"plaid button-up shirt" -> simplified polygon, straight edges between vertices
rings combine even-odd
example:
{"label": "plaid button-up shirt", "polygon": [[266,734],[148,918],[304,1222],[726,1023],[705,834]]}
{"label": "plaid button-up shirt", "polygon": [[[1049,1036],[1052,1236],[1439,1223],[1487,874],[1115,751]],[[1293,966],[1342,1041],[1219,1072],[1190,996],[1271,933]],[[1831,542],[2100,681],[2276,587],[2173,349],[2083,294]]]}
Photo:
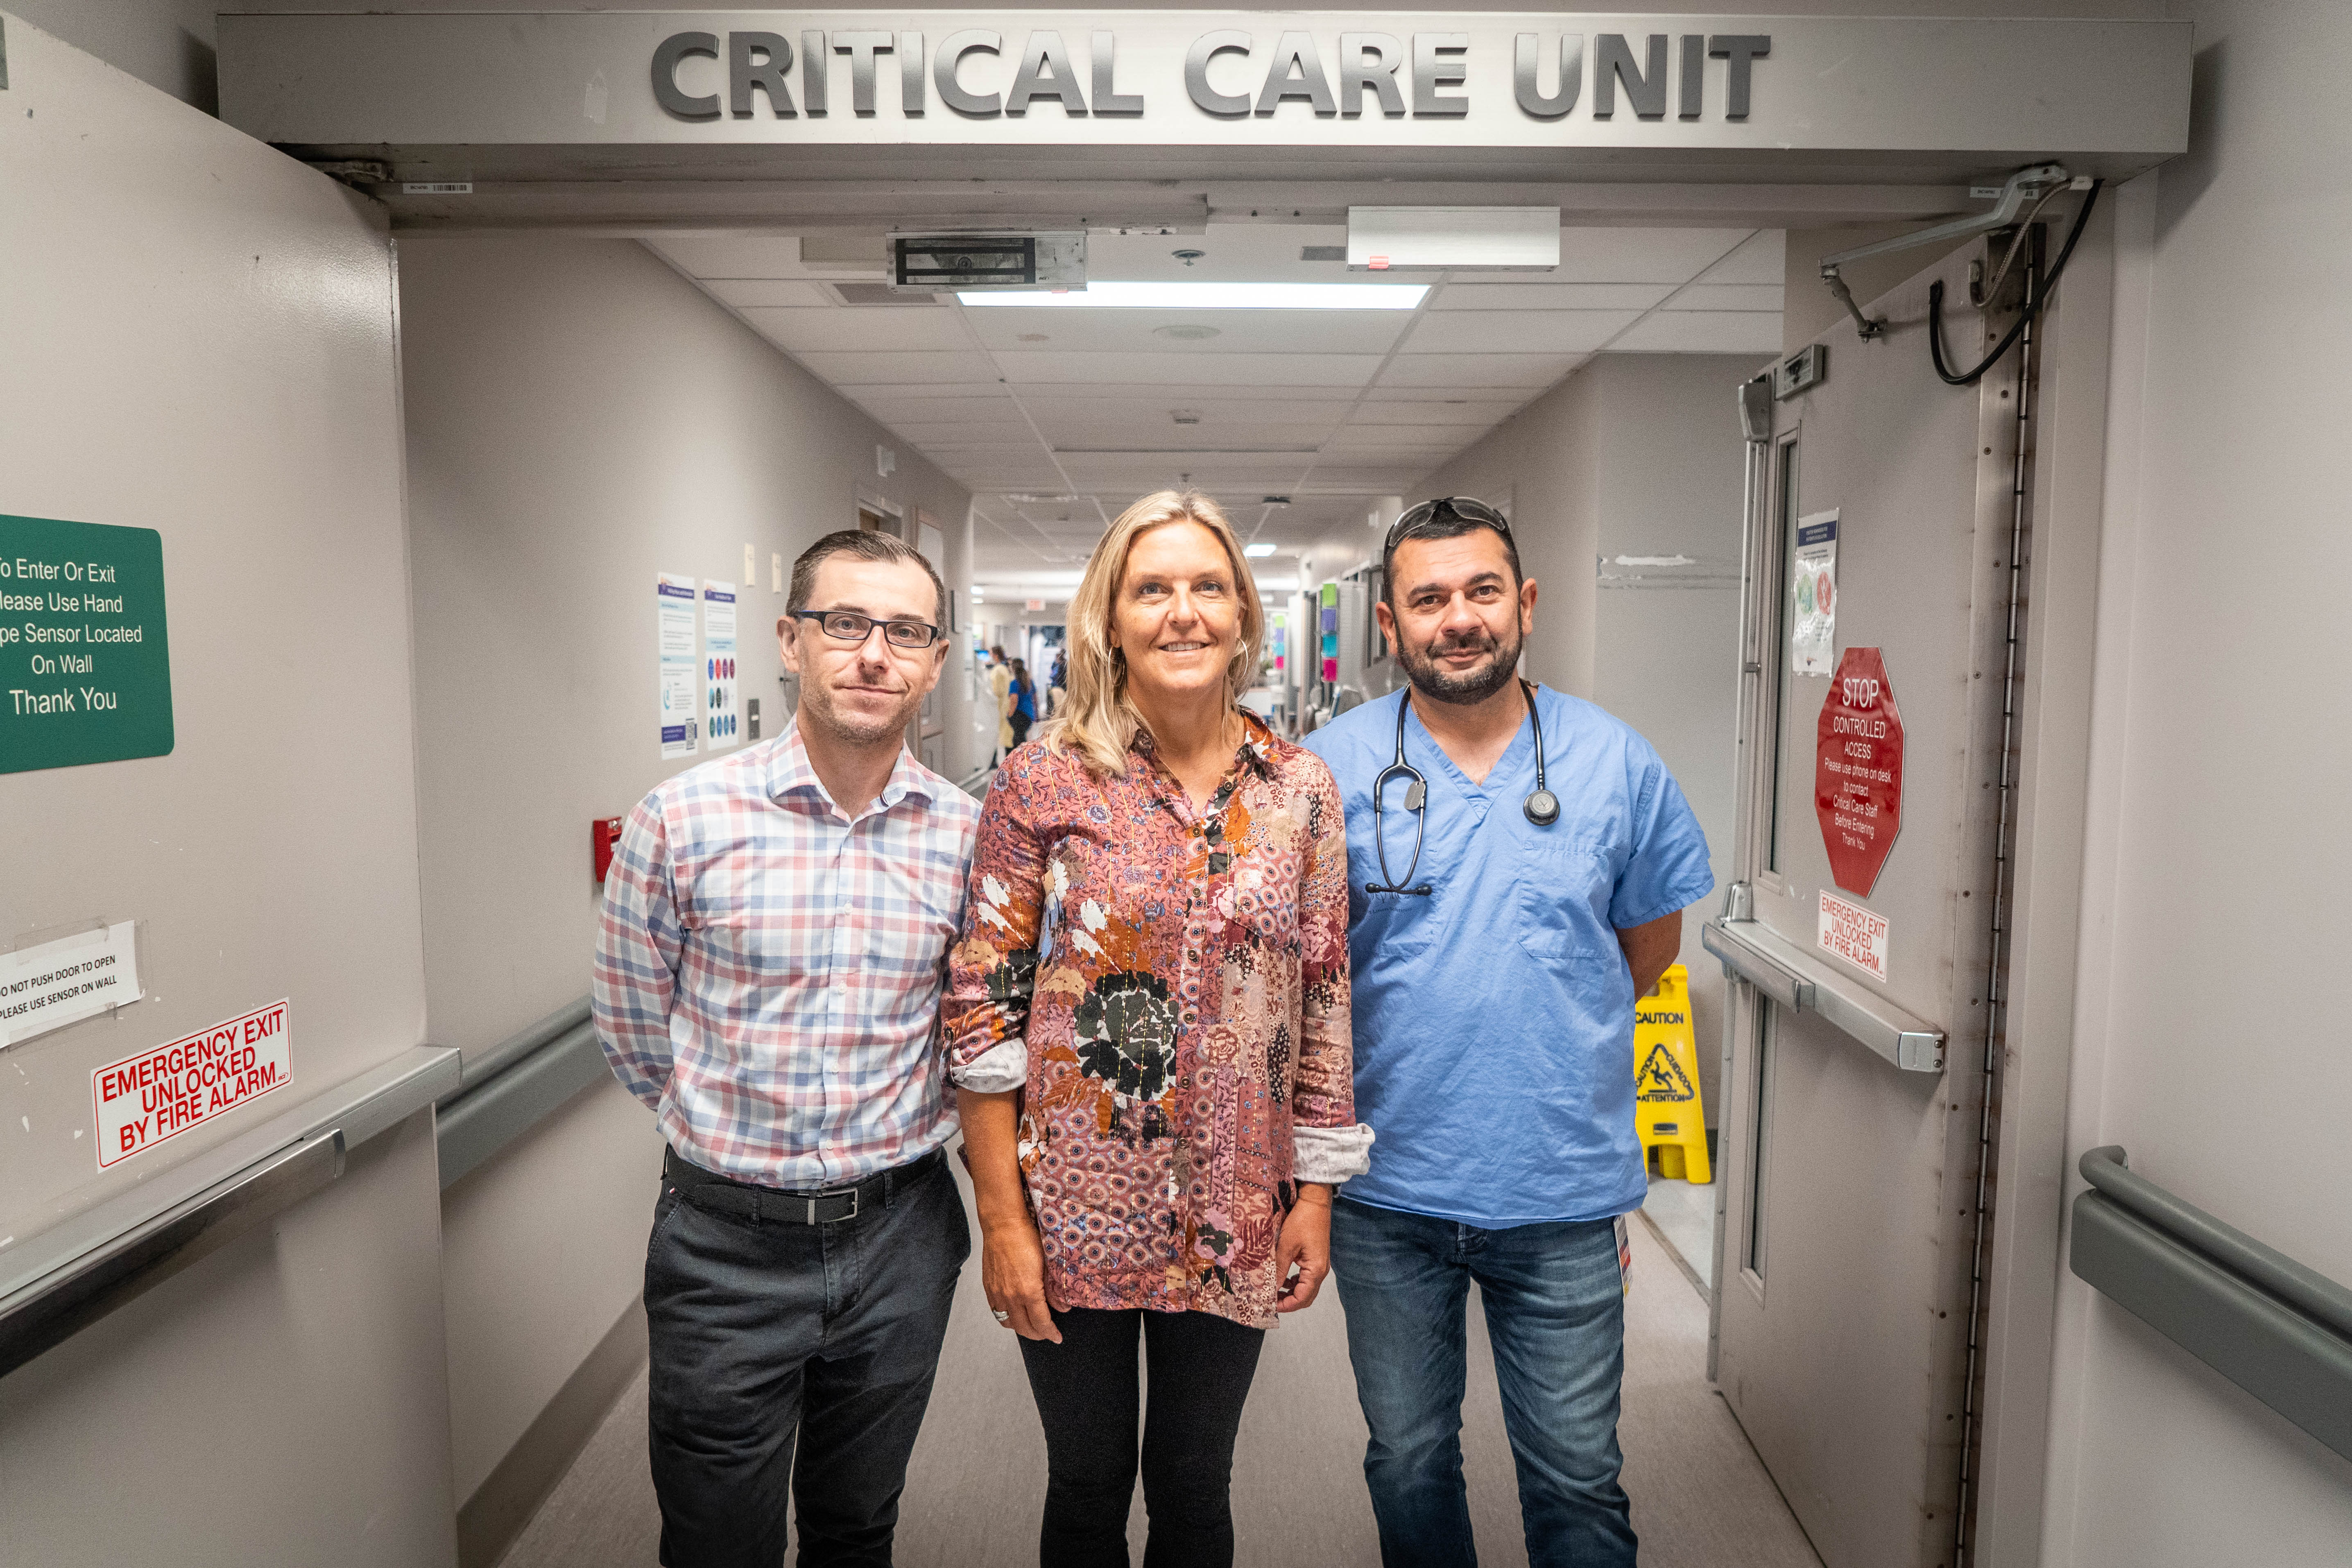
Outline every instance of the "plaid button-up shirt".
{"label": "plaid button-up shirt", "polygon": [[938,1018],[944,957],[961,922],[980,805],[903,751],[884,791],[853,820],[844,815],[815,775],[795,723],[774,741],[694,768],[660,784],[630,814],[607,877],[591,990],[595,1026],[617,1079],[654,1110],[673,1149],[696,1163],[743,1181],[801,1189],[836,1185],[912,1161],[945,1142],[956,1125]]}

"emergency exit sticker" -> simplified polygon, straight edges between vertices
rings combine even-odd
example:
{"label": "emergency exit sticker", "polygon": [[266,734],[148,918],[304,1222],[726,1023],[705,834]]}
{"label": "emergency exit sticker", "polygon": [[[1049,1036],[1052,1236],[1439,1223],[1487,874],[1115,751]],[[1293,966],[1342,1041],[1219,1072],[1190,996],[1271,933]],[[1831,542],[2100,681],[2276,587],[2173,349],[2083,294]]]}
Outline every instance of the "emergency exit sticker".
{"label": "emergency exit sticker", "polygon": [[287,999],[94,1070],[91,1076],[100,1170],[105,1169],[166,1139],[284,1085],[291,1079]]}
{"label": "emergency exit sticker", "polygon": [[1884,916],[1823,890],[1819,893],[1818,944],[1822,950],[1884,983],[1887,978],[1889,921]]}

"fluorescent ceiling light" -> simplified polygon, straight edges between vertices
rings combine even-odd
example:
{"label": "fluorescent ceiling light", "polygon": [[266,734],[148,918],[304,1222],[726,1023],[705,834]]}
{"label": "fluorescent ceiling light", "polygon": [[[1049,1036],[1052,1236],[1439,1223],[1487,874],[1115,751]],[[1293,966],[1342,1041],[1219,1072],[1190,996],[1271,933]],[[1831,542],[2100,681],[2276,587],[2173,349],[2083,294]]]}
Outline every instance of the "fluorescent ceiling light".
{"label": "fluorescent ceiling light", "polygon": [[1276,546],[1270,542],[1257,542],[1244,545],[1244,557],[1255,559],[1269,557],[1276,552]]}
{"label": "fluorescent ceiling light", "polygon": [[1201,281],[1145,282],[1092,282],[1084,289],[1060,292],[1049,290],[995,290],[958,294],[959,300],[967,307],[1026,307],[1193,310],[1265,309],[1410,310],[1419,306],[1429,286],[1421,284],[1229,283]]}

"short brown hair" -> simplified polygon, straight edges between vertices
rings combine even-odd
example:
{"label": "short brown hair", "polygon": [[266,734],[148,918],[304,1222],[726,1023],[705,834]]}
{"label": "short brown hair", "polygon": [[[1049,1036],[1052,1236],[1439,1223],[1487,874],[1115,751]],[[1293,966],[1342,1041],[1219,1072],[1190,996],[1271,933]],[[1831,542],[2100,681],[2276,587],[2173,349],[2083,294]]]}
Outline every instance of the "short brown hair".
{"label": "short brown hair", "polygon": [[914,563],[920,566],[935,589],[935,625],[945,633],[946,590],[939,573],[924,554],[896,536],[876,531],[840,530],[823,536],[798,556],[793,564],[787,606],[788,614],[807,609],[818,566],[826,559],[844,554],[869,562]]}

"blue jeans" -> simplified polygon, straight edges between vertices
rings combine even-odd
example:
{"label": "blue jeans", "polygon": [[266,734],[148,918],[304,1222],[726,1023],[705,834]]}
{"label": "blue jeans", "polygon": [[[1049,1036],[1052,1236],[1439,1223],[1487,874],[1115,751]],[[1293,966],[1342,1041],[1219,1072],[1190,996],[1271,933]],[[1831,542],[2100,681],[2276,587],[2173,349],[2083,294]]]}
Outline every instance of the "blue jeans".
{"label": "blue jeans", "polygon": [[1530,1568],[1617,1568],[1637,1561],[1616,1433],[1623,1362],[1623,1294],[1612,1220],[1537,1224],[1494,1230],[1341,1200],[1334,1204],[1330,1246],[1360,1404],[1371,1433],[1364,1463],[1386,1568],[1474,1568],[1476,1560],[1462,1471],[1461,1412],[1466,1380],[1465,1301],[1473,1279],[1480,1287],[1517,1476]]}

